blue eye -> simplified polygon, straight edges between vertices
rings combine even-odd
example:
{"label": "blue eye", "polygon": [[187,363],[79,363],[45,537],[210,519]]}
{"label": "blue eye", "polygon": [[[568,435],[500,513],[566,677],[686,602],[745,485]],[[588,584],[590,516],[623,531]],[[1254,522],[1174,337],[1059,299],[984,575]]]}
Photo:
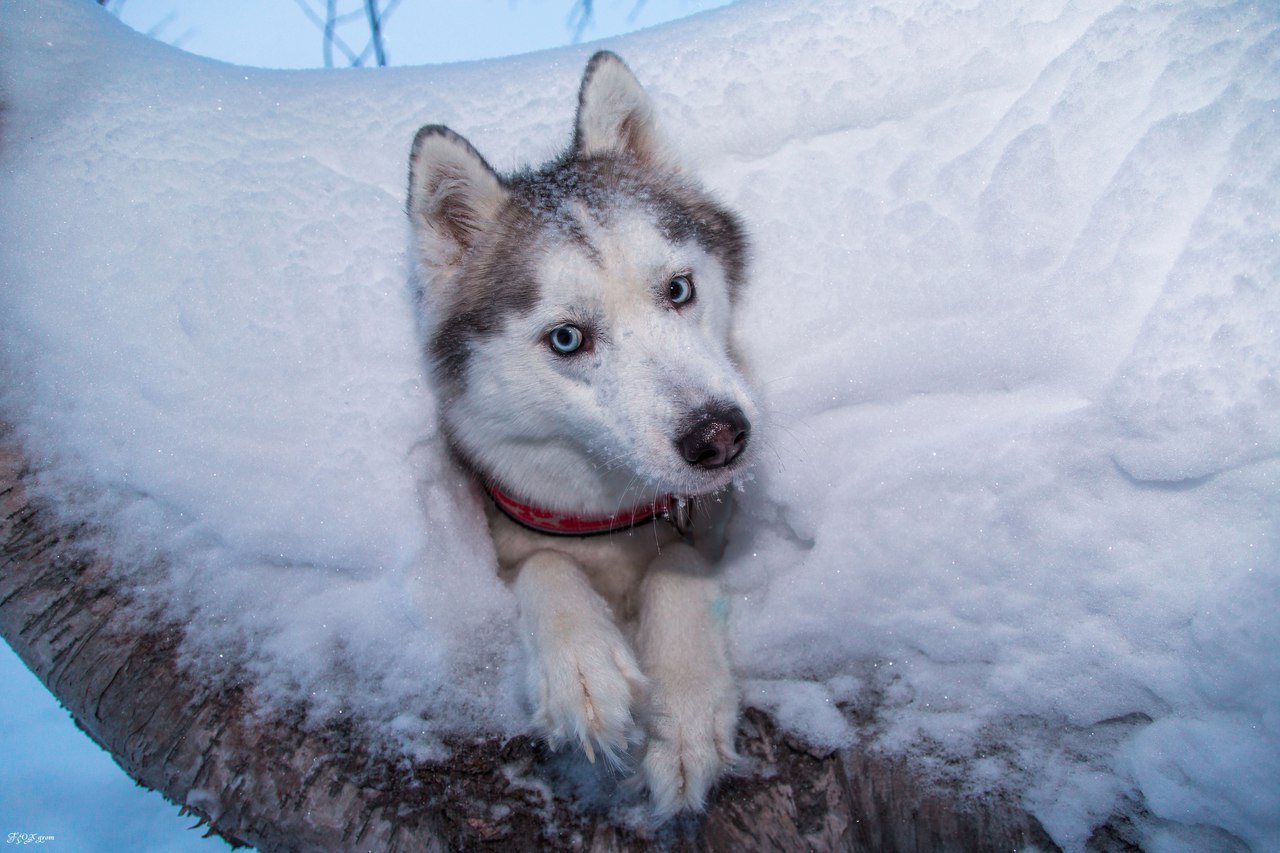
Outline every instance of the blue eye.
{"label": "blue eye", "polygon": [[563,355],[571,354],[581,348],[584,342],[584,336],[582,330],[571,324],[563,324],[550,330],[547,339],[550,346],[557,353]]}
{"label": "blue eye", "polygon": [[695,293],[692,279],[687,275],[682,274],[674,277],[670,280],[668,287],[668,298],[672,304],[679,306],[687,303],[693,300]]}

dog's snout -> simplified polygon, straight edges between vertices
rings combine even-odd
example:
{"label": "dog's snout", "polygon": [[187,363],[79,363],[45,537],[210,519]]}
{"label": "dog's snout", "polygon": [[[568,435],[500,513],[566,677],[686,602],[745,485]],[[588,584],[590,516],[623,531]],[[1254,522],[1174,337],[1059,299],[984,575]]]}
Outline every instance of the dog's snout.
{"label": "dog's snout", "polygon": [[743,451],[749,439],[750,423],[739,406],[712,408],[697,415],[690,426],[676,442],[683,457],[690,465],[709,470],[726,466]]}

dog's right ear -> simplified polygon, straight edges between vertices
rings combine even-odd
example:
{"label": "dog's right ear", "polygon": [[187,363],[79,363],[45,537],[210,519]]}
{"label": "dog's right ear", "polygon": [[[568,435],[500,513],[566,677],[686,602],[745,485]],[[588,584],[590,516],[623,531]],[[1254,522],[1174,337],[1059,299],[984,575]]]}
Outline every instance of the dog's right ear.
{"label": "dog's right ear", "polygon": [[608,51],[599,51],[589,60],[581,83],[572,150],[578,157],[617,156],[628,158],[643,165],[680,171],[679,163],[672,157],[657,126],[651,101],[634,75],[620,57]]}
{"label": "dog's right ear", "polygon": [[463,138],[444,126],[431,125],[420,128],[414,140],[410,160],[410,174],[407,210],[413,229],[419,259],[428,270],[443,270],[457,265],[486,226],[495,219],[507,198],[507,191],[499,177],[479,153]]}

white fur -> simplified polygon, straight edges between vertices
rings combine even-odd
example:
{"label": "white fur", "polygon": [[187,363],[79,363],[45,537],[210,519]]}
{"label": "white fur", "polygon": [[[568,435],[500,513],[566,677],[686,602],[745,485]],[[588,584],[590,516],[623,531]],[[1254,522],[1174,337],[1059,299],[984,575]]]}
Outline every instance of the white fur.
{"label": "white fur", "polygon": [[683,808],[702,809],[706,792],[724,770],[738,760],[734,744],[738,714],[738,695],[733,682],[719,614],[720,592],[706,564],[694,550],[680,543],[670,545],[652,565],[640,589],[640,615],[637,640],[641,663],[652,683],[649,738],[643,761],[644,774],[652,795],[655,812],[661,819]]}
{"label": "white fur", "polygon": [[528,656],[527,684],[535,725],[551,745],[578,744],[590,761],[599,755],[613,765],[640,734],[645,736],[640,770],[659,821],[685,809],[702,810],[709,788],[734,764],[738,701],[723,631],[723,602],[712,570],[705,559],[668,529],[649,527],[605,537],[552,539],[517,526],[494,508],[489,514],[501,565],[507,566],[520,609],[520,625]]}
{"label": "white fur", "polygon": [[630,707],[645,693],[645,679],[626,640],[613,621],[608,605],[592,588],[576,563],[562,552],[548,549],[533,553],[523,560],[514,584],[521,608],[521,624],[528,654],[528,687],[535,706],[534,721],[554,746],[570,741],[581,746],[589,759],[594,760],[597,748],[609,763],[618,765],[635,726]]}
{"label": "white fur", "polygon": [[[695,245],[669,246],[650,223],[638,217],[620,222],[606,233],[587,227],[606,261],[602,270],[571,244],[541,250],[542,299],[536,312],[475,352],[466,391],[446,413],[463,454],[500,474],[504,486],[541,505],[566,511],[603,513],[668,494],[706,494],[729,484],[730,471],[698,471],[683,461],[671,439],[681,418],[709,399],[737,400],[749,420],[756,421],[759,410],[727,351],[730,303],[720,266]],[[579,313],[606,319],[610,341],[592,354],[565,360],[537,343],[547,330]],[[681,313],[655,308],[652,290],[685,269],[694,273],[698,303]]]}
{"label": "white fur", "polygon": [[[681,412],[707,398],[735,399],[751,419],[759,414],[744,379],[735,369],[726,347],[731,307],[719,265],[695,245],[670,246],[644,218],[620,219],[608,233],[588,232],[605,257],[602,269],[570,243],[545,251],[542,298],[536,310],[474,353],[464,392],[446,413],[465,452],[501,477],[504,485],[541,505],[595,515],[671,493],[708,493],[728,484],[728,473],[695,471],[679,455],[670,439]],[[600,754],[613,763],[635,737],[638,718],[645,721],[642,773],[658,818],[702,807],[709,789],[733,762],[738,706],[725,641],[714,613],[719,588],[705,560],[662,523],[623,534],[581,540],[550,538],[517,527],[494,509],[490,516],[501,564],[512,567],[529,663],[528,681],[534,723],[551,744],[577,743],[590,759]],[[577,312],[608,319],[610,344],[585,361],[560,358],[537,342],[546,330]],[[697,310],[678,313],[655,307],[649,283],[691,270],[699,287]],[[635,654],[623,633],[633,634]]]}

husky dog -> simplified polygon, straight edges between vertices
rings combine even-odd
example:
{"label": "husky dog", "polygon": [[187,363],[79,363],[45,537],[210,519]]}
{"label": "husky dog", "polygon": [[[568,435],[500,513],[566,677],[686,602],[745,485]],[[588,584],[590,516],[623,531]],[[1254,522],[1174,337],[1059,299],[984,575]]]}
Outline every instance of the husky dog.
{"label": "husky dog", "polygon": [[566,153],[539,169],[499,175],[467,141],[442,125],[419,130],[411,153],[408,210],[423,281],[422,318],[444,426],[454,452],[488,493],[487,512],[502,575],[517,595],[535,725],[553,746],[569,741],[615,765],[643,738],[642,772],[658,817],[702,807],[709,788],[734,761],[738,703],[723,636],[724,605],[708,561],[688,538],[688,501],[724,491],[750,460],[750,424],[758,409],[728,345],[732,307],[746,275],[746,238],[737,217],[711,199],[684,171],[658,132],[649,99],[625,63],[603,51],[591,58],[582,81],[572,144]]}

